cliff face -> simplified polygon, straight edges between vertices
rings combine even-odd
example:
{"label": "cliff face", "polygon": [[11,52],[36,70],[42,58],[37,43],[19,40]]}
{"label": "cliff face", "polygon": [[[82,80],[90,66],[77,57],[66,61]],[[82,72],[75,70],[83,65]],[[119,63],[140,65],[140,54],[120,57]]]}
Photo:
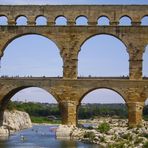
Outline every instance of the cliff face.
{"label": "cliff face", "polygon": [[29,116],[28,113],[20,111],[15,110],[13,111],[5,111],[4,114],[3,126],[0,127],[0,136],[4,136],[8,135],[13,132],[28,128],[32,127],[32,124]]}

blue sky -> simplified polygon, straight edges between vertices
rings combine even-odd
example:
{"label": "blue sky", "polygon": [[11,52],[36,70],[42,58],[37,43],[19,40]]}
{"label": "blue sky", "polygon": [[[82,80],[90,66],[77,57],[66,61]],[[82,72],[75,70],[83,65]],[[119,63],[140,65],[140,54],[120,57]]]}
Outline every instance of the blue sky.
{"label": "blue sky", "polygon": [[91,4],[89,5],[96,4],[148,4],[148,1],[146,0],[121,0],[123,1],[117,0],[0,0],[0,4],[60,4],[58,5],[65,4]]}
{"label": "blue sky", "polygon": [[[28,75],[37,76],[62,76],[62,67],[63,65],[62,60],[59,54],[59,50],[53,42],[46,38],[41,36],[33,35],[28,35],[16,39],[8,45],[6,49],[2,58],[1,64],[2,66],[1,71],[1,75],[5,75],[14,76],[18,75],[23,76],[30,76]],[[79,76],[86,76],[90,75],[95,76],[127,76],[129,72],[128,70],[129,66],[128,62],[129,58],[124,44],[116,38],[106,35],[98,35],[88,40],[82,45],[81,50],[78,57],[79,61],[78,64],[78,72]],[[148,0],[125,0],[121,1],[117,0],[64,0],[18,0],[0,0],[0,4],[148,4]],[[14,96],[14,100],[28,100],[47,102],[56,102],[50,94],[45,91],[38,88],[31,88],[29,89],[25,89],[19,92]],[[103,90],[94,91],[87,95],[83,101],[84,102],[112,103],[122,103],[123,99],[116,93],[110,90]],[[148,76],[148,51],[147,49],[144,55],[144,62],[143,69],[144,75]],[[127,24],[127,18],[123,21]],[[24,22],[20,19],[20,23]],[[148,20],[146,20],[147,25],[148,24]],[[83,23],[84,21],[80,22]]]}

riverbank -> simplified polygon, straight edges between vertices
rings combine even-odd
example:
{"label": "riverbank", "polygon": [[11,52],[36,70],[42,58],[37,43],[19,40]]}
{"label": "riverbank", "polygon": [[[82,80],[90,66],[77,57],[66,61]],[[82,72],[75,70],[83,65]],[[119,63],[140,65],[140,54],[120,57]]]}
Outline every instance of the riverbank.
{"label": "riverbank", "polygon": [[116,148],[120,147],[127,148],[147,148],[148,146],[148,121],[143,121],[143,127],[133,128],[132,129],[127,126],[127,120],[121,119],[117,119],[105,118],[102,120],[97,121],[99,122],[88,121],[91,123],[90,126],[87,123],[87,128],[79,128],[72,126],[60,125],[58,129],[57,130],[57,138],[62,138],[62,136],[68,137],[69,135],[69,138],[77,140],[84,142],[90,143],[97,144],[101,147],[106,148]]}
{"label": "riverbank", "polygon": [[30,128],[32,127],[32,123],[28,113],[16,110],[8,111],[7,109],[4,113],[3,119],[3,123],[1,127],[0,128],[0,136],[9,136],[10,134],[15,132],[18,131],[25,129]]}

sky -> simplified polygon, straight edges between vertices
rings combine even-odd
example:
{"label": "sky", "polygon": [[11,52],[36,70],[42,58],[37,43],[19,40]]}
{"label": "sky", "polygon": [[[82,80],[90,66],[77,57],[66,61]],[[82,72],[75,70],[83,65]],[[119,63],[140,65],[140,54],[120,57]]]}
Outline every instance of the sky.
{"label": "sky", "polygon": [[0,0],[0,4],[16,4],[14,5],[19,4],[17,5],[24,4],[39,4],[37,5],[42,4],[40,5],[45,4],[51,4],[55,5],[60,4],[58,5],[67,4],[91,4],[89,5],[96,4],[148,4],[148,1],[146,0],[121,0],[123,1],[117,0]]}
{"label": "sky", "polygon": [[[1,69],[0,71],[1,75],[18,76],[43,76],[62,76],[62,70],[63,62],[59,54],[59,50],[55,44],[50,40],[44,37],[37,35],[27,35],[16,39],[9,44],[6,48],[1,63]],[[128,62],[129,58],[124,44],[116,38],[108,35],[99,35],[93,37],[86,42],[81,46],[81,50],[78,57],[78,75],[81,76],[123,76],[127,76],[129,72],[129,64]],[[16,5],[25,4],[72,4],[148,4],[148,0],[121,0],[123,1],[115,0],[53,0],[0,0],[0,4],[12,4]],[[29,88],[23,90],[19,92],[14,96],[13,95],[13,100],[24,101],[30,101],[55,103],[57,101],[47,92],[39,88]],[[110,90],[102,89],[98,89],[90,93],[84,98],[82,102],[97,103],[123,103],[124,101],[122,97],[114,91]],[[148,76],[148,50],[145,51],[144,58],[143,71],[145,76]],[[20,17],[20,20],[17,20],[18,25],[25,24],[25,19]],[[121,21],[121,22],[127,25],[131,21],[126,18]],[[76,23],[80,24],[87,23],[83,17],[81,20]],[[104,18],[101,23],[108,23],[108,19]],[[38,23],[45,23],[43,19],[39,19]],[[57,20],[57,24],[63,23],[62,20]],[[148,25],[148,18],[143,22]],[[6,21],[4,17],[2,21]]]}

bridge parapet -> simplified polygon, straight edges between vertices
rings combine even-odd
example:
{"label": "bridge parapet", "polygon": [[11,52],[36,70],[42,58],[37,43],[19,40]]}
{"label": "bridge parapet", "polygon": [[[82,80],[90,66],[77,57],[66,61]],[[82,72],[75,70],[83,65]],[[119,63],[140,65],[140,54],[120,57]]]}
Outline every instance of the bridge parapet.
{"label": "bridge parapet", "polygon": [[28,25],[30,26],[35,25],[35,22],[38,16],[43,16],[47,18],[48,25],[52,25],[56,24],[54,23],[57,17],[59,16],[63,16],[67,19],[68,25],[75,25],[76,19],[80,16],[85,16],[88,20],[88,25],[97,25],[97,21],[99,17],[105,16],[110,19],[110,24],[113,25],[118,25],[119,20],[124,16],[129,16],[131,19],[134,26],[140,25],[141,20],[144,16],[148,15],[148,6],[146,5],[141,5],[140,7],[136,5],[58,5],[60,6],[54,5],[41,5],[43,6],[35,5],[20,5],[16,6],[10,5],[1,5],[0,8],[0,15],[2,16],[6,16],[8,19],[9,25],[13,25],[17,24],[15,23],[18,17],[21,16],[25,16],[28,20]]}

